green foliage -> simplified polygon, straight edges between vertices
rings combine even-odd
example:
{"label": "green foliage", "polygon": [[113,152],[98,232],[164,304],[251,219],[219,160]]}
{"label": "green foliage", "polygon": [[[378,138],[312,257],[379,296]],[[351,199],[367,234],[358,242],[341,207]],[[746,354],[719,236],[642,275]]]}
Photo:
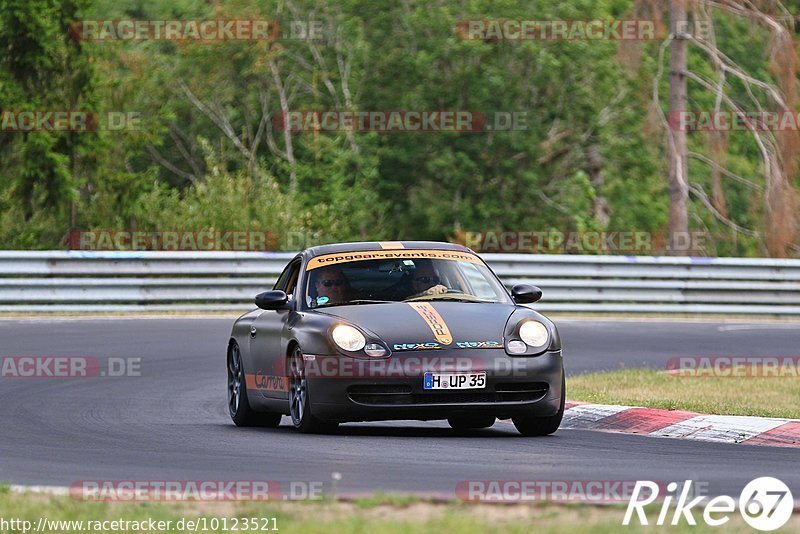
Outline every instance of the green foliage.
{"label": "green foliage", "polygon": [[[39,0],[9,0],[0,4],[0,92],[0,109],[12,111],[94,110],[94,67],[84,53],[81,44],[73,39],[68,30],[86,1],[80,0],[73,1]],[[72,132],[38,132],[27,133],[4,133],[5,138],[0,143],[0,168],[3,214],[0,242],[7,246],[28,247],[54,246],[69,226],[70,207],[77,197],[77,190],[96,167],[96,150],[100,137]]]}
{"label": "green foliage", "polygon": [[[576,20],[630,18],[639,4],[629,0],[573,0],[569,2],[492,0],[404,2],[297,0],[234,0],[226,3],[92,0],[6,0],[0,6],[0,109],[84,109],[102,114],[117,111],[138,113],[140,128],[125,131],[2,133],[0,142],[0,248],[59,248],[70,229],[223,230],[269,230],[284,238],[291,231],[317,236],[323,242],[370,239],[447,239],[464,230],[665,230],[667,223],[665,137],[655,109],[666,110],[667,80],[661,79],[661,103],[651,102],[659,42],[627,43],[612,40],[502,41],[464,39],[455,28],[464,19],[555,19]],[[78,19],[278,19],[286,31],[293,20],[324,21],[325,40],[310,42],[283,36],[275,42],[78,41],[69,36],[70,23]],[[473,110],[484,114],[493,128],[497,115],[524,113],[523,127],[467,132],[326,133],[303,131],[285,138],[274,119],[281,114],[282,96],[291,110]],[[753,76],[770,81],[771,72],[762,32],[743,19],[714,13],[719,47]],[[712,235],[710,254],[763,255],[758,241],[733,233],[697,202],[691,206],[693,229],[707,230]],[[729,218],[743,227],[761,229],[764,219],[761,193],[726,178],[723,184]],[[745,132],[729,136],[727,167],[737,174],[763,186],[759,151]],[[717,74],[706,56],[694,50],[690,55],[691,70],[712,80]],[[710,191],[710,168],[695,159],[690,162],[691,181]],[[710,109],[714,96],[691,82],[692,109]],[[602,181],[594,180],[588,168],[587,152],[599,150]],[[689,138],[690,150],[707,154],[707,139],[700,133]],[[609,203],[609,221],[596,219],[594,207],[600,199]],[[741,97],[747,89],[731,79],[730,90]]]}

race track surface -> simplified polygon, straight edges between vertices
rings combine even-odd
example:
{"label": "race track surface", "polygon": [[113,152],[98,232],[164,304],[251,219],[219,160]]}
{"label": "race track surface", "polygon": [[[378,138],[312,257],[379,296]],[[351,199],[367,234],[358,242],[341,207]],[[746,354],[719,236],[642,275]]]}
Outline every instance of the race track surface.
{"label": "race track surface", "polygon": [[[339,492],[432,492],[452,496],[457,482],[465,480],[692,480],[706,484],[710,493],[738,495],[745,483],[759,476],[777,476],[793,489],[800,488],[799,449],[706,443],[566,429],[546,438],[521,438],[510,424],[500,421],[491,429],[458,434],[442,422],[397,422],[342,425],[337,436],[311,436],[295,433],[286,417],[280,429],[240,429],[233,426],[226,414],[224,353],[232,319],[150,319],[72,319],[0,320],[0,356],[78,356],[142,358],[140,377],[61,379],[0,378],[0,481],[7,483],[66,486],[81,480],[243,480],[320,481],[329,486],[332,472],[340,472]],[[568,373],[624,367],[664,368],[669,357],[709,355],[799,355],[799,324],[571,320],[559,321]]]}

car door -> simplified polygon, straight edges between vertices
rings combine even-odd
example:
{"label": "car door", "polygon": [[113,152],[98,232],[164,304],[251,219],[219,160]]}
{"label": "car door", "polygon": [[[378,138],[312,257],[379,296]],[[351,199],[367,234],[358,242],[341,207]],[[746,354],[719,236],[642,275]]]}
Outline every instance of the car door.
{"label": "car door", "polygon": [[255,382],[257,390],[261,396],[272,398],[287,398],[288,392],[288,386],[285,370],[285,361],[286,355],[282,340],[286,324],[292,314],[297,297],[296,287],[301,267],[301,258],[298,257],[289,264],[279,278],[273,289],[285,291],[289,297],[290,306],[285,309],[275,310],[263,310],[253,323],[251,327],[250,338],[250,351],[255,370]]}

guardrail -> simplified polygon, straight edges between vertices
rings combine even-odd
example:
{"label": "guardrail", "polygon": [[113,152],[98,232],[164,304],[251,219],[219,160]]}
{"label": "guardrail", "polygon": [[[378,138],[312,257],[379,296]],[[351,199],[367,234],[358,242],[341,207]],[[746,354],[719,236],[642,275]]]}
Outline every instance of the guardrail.
{"label": "guardrail", "polygon": [[[243,252],[99,252],[53,251],[30,252],[0,251],[0,311],[9,312],[228,310],[244,311],[251,308],[253,296],[271,286],[294,253]],[[686,313],[800,315],[800,260],[619,256],[485,254],[484,258],[507,286],[519,283],[533,283],[543,289],[544,298],[532,307],[544,311],[619,313]]]}

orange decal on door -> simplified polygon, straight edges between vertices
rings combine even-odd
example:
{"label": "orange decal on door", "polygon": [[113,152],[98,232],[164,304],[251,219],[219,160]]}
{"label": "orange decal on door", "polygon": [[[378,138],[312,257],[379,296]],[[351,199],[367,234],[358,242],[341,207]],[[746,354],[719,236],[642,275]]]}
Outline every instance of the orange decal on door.
{"label": "orange decal on door", "polygon": [[253,391],[257,390],[262,391],[285,392],[288,391],[288,386],[286,382],[286,377],[281,376],[263,375],[260,371],[255,374],[245,374],[247,390]]}

